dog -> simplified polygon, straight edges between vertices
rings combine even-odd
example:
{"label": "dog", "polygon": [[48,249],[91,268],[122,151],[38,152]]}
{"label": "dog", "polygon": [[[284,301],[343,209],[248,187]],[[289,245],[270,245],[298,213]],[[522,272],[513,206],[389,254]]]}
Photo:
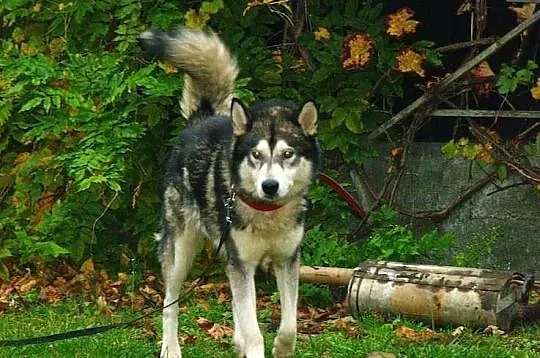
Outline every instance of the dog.
{"label": "dog", "polygon": [[[160,232],[156,236],[165,285],[165,306],[176,300],[193,261],[205,238],[212,240],[217,246],[223,233],[227,234],[223,244],[226,255],[226,274],[230,283],[234,324],[233,341],[240,357],[255,358],[264,357],[264,346],[256,315],[256,292],[254,280],[255,270],[262,260],[271,260],[279,291],[282,309],[280,326],[273,345],[272,353],[274,357],[292,357],[295,349],[300,245],[304,234],[305,197],[319,167],[320,151],[317,136],[318,111],[311,100],[300,106],[286,100],[274,99],[255,104],[249,107],[233,97],[234,82],[239,72],[236,60],[215,33],[181,28],[173,33],[151,30],[140,34],[139,40],[146,51],[173,63],[184,72],[184,85],[180,107],[189,124],[181,133],[168,161],[165,178]],[[182,357],[178,339],[178,303],[163,309],[163,338],[160,357]]]}

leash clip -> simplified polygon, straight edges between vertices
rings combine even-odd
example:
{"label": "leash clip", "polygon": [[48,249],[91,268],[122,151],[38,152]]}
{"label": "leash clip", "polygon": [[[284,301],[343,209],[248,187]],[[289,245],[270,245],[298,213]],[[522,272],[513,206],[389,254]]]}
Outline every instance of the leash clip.
{"label": "leash clip", "polygon": [[226,200],[224,205],[226,210],[226,221],[228,225],[232,225],[232,218],[231,213],[236,201],[236,191],[234,185],[232,185],[229,197]]}

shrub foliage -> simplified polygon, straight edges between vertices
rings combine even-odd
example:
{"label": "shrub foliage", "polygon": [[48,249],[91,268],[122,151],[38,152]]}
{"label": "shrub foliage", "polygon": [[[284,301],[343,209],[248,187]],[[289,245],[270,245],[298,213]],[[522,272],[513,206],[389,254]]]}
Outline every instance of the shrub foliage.
{"label": "shrub foliage", "polygon": [[[182,85],[182,76],[172,65],[144,59],[136,43],[136,34],[150,27],[172,29],[179,24],[195,27],[210,27],[221,35],[237,55],[242,70],[236,95],[247,102],[277,96],[299,101],[311,99],[320,104],[321,118],[320,137],[325,150],[334,151],[347,163],[358,163],[370,153],[365,144],[366,132],[390,116],[394,100],[401,96],[403,76],[418,76],[404,73],[396,65],[396,56],[414,51],[427,65],[440,61],[427,40],[414,43],[388,35],[381,2],[362,7],[360,1],[333,2],[324,0],[309,3],[309,25],[292,37],[294,43],[284,42],[285,34],[291,34],[292,11],[287,1],[278,3],[215,0],[201,2],[130,0],[108,0],[57,2],[21,0],[4,0],[0,15],[2,22],[0,60],[0,259],[16,255],[22,261],[49,259],[68,254],[76,261],[91,255],[103,258],[118,257],[119,253],[146,258],[153,251],[152,234],[158,227],[160,184],[169,144],[185,123],[179,112],[178,100]],[[320,226],[315,226],[313,233],[320,232]]]}

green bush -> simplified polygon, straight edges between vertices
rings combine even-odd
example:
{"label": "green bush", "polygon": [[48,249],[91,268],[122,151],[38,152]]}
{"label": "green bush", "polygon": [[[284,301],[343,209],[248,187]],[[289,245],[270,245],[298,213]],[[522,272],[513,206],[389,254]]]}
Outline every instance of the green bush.
{"label": "green bush", "polygon": [[402,225],[396,223],[397,213],[387,206],[383,206],[379,211],[373,213],[373,224],[374,228],[368,242],[365,247],[367,257],[374,259],[407,262],[414,263],[430,261],[436,263],[443,262],[449,251],[455,244],[455,236],[450,232],[439,235],[435,229],[423,234],[419,237],[415,236],[410,227]]}
{"label": "green bush", "polygon": [[[91,255],[96,260],[115,261],[122,253],[145,260],[153,255],[152,233],[157,229],[162,174],[169,144],[185,123],[179,112],[178,100],[182,86],[182,77],[168,64],[144,59],[136,43],[136,34],[150,27],[170,29],[183,22],[191,26],[208,25],[221,35],[238,57],[242,70],[236,94],[247,102],[277,96],[300,101],[312,99],[320,104],[321,120],[320,136],[324,148],[351,163],[358,163],[369,154],[365,139],[368,130],[389,117],[394,100],[401,96],[402,73],[395,69],[397,53],[411,44],[389,38],[384,32],[385,16],[382,12],[382,2],[365,6],[359,1],[310,3],[309,18],[315,30],[325,28],[329,36],[320,39],[314,32],[304,31],[295,45],[276,53],[282,39],[275,36],[284,28],[284,21],[266,6],[257,6],[245,11],[248,2],[212,0],[197,4],[166,0],[158,2],[146,0],[39,2],[24,0],[5,0],[0,11],[2,22],[0,55],[0,258],[17,257],[19,261],[48,260],[65,254],[77,262]],[[345,71],[341,67],[342,46],[345,36],[355,32],[368,33],[376,45],[374,57],[364,69]],[[311,262],[343,265],[355,256],[348,251],[338,260],[316,255],[307,248]],[[343,244],[341,231],[326,239],[327,250],[338,253]],[[421,40],[413,45],[428,55],[428,62],[437,64],[437,58],[430,49],[433,44]],[[325,236],[329,229],[315,226],[309,231],[312,237]],[[295,50],[301,47],[309,56],[309,63]]]}

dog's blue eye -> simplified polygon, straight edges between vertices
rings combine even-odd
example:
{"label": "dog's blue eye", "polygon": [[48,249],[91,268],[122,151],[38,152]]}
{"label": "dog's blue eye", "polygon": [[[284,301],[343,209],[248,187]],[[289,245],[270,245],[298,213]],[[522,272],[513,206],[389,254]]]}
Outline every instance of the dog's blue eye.
{"label": "dog's blue eye", "polygon": [[285,159],[289,159],[293,157],[294,153],[292,150],[287,150],[283,152],[282,157]]}
{"label": "dog's blue eye", "polygon": [[252,153],[251,154],[254,159],[260,159],[261,155],[262,154],[258,151],[252,151]]}

